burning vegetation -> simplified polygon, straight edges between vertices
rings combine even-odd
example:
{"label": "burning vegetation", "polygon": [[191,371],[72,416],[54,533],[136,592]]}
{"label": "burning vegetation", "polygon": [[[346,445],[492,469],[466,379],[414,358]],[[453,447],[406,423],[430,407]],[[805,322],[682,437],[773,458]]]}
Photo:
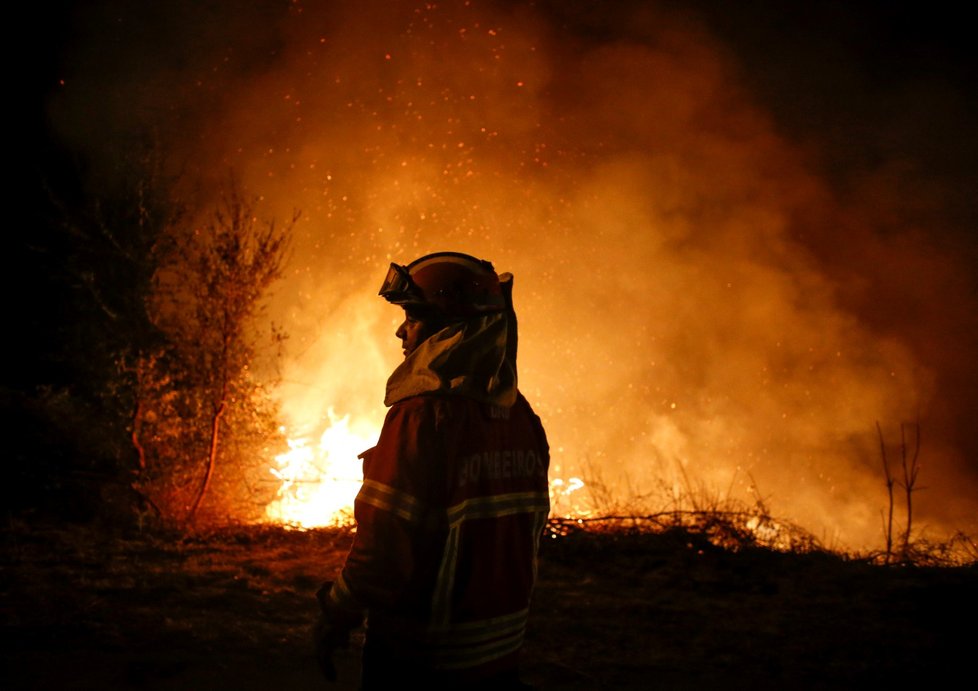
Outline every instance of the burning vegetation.
{"label": "burning vegetation", "polygon": [[[244,12],[232,4],[175,4],[166,19],[107,1],[76,12],[44,93],[46,155],[36,237],[23,252],[36,274],[37,306],[23,310],[34,366],[10,384],[9,409],[23,431],[14,484],[39,489],[7,500],[20,511],[41,504],[80,516],[106,511],[169,524],[270,521],[305,528],[349,523],[361,452],[373,444],[383,417],[382,384],[396,362],[395,316],[373,292],[388,262],[446,247],[498,258],[501,270],[513,272],[521,323],[520,384],[552,436],[552,518],[575,525],[631,520],[659,528],[697,525],[724,544],[727,534],[783,549],[823,548],[900,560],[917,546],[950,545],[968,560],[978,486],[971,426],[976,383],[973,247],[961,245],[972,203],[900,163],[916,152],[877,150],[843,161],[826,134],[785,119],[787,105],[772,98],[750,52],[730,41],[731,27],[704,10],[684,14],[669,3],[624,2],[600,12],[586,3],[261,2]],[[909,474],[891,473],[908,442],[896,442],[908,425],[922,434]],[[929,104],[953,118],[952,99],[932,92]],[[878,85],[880,98],[909,97],[896,82]]]}

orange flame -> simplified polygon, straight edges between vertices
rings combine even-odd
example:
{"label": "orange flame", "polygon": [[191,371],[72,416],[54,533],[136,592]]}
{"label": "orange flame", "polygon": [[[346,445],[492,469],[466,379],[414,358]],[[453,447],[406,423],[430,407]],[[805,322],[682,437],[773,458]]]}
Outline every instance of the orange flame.
{"label": "orange flame", "polygon": [[[289,451],[275,457],[276,466],[269,471],[282,482],[275,499],[266,509],[266,516],[273,521],[301,528],[351,525],[353,521],[353,503],[362,481],[362,468],[358,459],[359,453],[373,445],[380,431],[373,422],[363,419],[351,422],[351,415],[338,416],[331,407],[328,412],[329,423],[315,444],[309,436],[288,439]],[[563,478],[555,477],[550,480],[552,514],[564,517],[579,517],[588,515],[591,510],[576,495],[586,484],[578,477]]]}
{"label": "orange flame", "polygon": [[304,528],[348,524],[352,522],[352,504],[362,480],[362,472],[358,455],[374,444],[379,431],[373,423],[365,420],[358,420],[352,424],[350,414],[339,418],[331,407],[328,412],[330,423],[314,444],[309,437],[290,438],[288,442],[290,450],[276,457],[277,468],[271,468],[271,473],[282,482],[277,499],[266,508],[266,514],[271,520]]}

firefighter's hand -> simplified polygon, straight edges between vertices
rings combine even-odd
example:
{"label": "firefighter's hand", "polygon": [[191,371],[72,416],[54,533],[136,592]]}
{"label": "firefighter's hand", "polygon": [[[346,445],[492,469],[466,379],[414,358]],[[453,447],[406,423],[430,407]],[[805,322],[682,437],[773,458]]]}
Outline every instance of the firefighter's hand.
{"label": "firefighter's hand", "polygon": [[331,682],[336,681],[337,673],[333,658],[334,652],[338,649],[346,648],[349,644],[350,636],[350,629],[332,622],[325,616],[321,616],[313,628],[313,637],[315,656],[320,669],[324,677]]}

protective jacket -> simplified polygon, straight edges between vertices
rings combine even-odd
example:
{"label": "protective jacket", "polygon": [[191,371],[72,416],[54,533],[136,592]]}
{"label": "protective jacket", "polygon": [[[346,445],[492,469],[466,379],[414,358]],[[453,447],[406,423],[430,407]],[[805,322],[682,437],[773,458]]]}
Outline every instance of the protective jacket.
{"label": "protective jacket", "polygon": [[324,599],[324,607],[349,612],[366,611],[367,647],[373,643],[419,668],[432,670],[443,678],[475,680],[515,667],[517,655],[522,645],[535,578],[538,545],[549,513],[548,474],[550,449],[540,420],[516,386],[515,361],[516,322],[511,310],[452,325],[429,338],[398,367],[388,381],[386,404],[390,407],[376,446],[362,455],[364,482],[355,502],[356,534],[343,570]]}

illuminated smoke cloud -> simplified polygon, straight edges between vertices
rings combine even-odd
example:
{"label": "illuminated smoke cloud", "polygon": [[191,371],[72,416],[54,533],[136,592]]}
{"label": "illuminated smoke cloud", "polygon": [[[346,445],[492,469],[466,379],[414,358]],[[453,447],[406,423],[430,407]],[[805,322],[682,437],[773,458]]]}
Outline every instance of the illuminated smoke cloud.
{"label": "illuminated smoke cloud", "polygon": [[263,200],[262,211],[282,220],[301,209],[294,263],[275,300],[274,318],[292,335],[281,400],[293,426],[312,428],[334,411],[380,421],[383,384],[401,353],[393,334],[399,314],[375,295],[388,264],[445,248],[493,259],[498,270],[513,272],[521,329],[520,382],[549,429],[557,473],[576,476],[630,508],[663,509],[664,497],[693,488],[702,498],[762,496],[774,513],[800,523],[831,543],[879,545],[885,500],[875,421],[895,444],[900,422],[922,422],[923,440],[919,524],[936,531],[976,529],[974,443],[962,433],[975,408],[975,287],[964,258],[934,240],[933,191],[920,190],[911,225],[901,171],[890,167],[861,177],[861,194],[843,200],[800,143],[788,139],[742,77],[728,47],[695,20],[639,3],[619,5],[617,23],[529,3],[473,2],[381,2],[273,3],[243,10],[239,3],[169,6],[157,15],[113,2],[85,12],[66,88],[52,111],[66,134],[97,146],[103,131],[119,137],[139,126],[156,126],[177,160],[206,193],[235,171]]}

